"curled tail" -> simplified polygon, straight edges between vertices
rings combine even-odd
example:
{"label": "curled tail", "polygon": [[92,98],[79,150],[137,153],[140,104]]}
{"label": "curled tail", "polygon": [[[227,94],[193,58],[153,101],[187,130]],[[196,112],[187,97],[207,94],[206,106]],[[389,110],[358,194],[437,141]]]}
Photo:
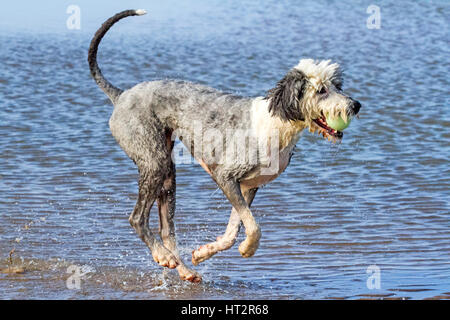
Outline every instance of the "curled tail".
{"label": "curled tail", "polygon": [[118,21],[124,18],[129,16],[142,15],[146,14],[146,10],[127,10],[119,13],[110,18],[103,23],[94,36],[90,44],[88,55],[88,60],[91,74],[97,84],[105,93],[110,99],[114,103],[123,91],[120,89],[112,85],[109,81],[105,79],[97,63],[97,55],[98,47],[102,39],[109,29]]}

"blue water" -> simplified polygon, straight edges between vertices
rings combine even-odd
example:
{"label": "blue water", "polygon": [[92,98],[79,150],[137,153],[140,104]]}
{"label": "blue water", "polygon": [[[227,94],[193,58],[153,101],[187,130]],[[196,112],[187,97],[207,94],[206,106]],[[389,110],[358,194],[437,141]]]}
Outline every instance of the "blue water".
{"label": "blue water", "polygon": [[[0,14],[0,203],[0,269],[7,268],[10,249],[14,265],[26,268],[23,274],[0,274],[0,298],[67,299],[129,298],[134,299],[236,299],[245,298],[268,299],[450,298],[450,157],[449,68],[450,64],[449,25],[450,8],[447,1],[377,1],[381,14],[380,29],[367,29],[369,1],[305,1],[264,1],[166,1],[162,5],[154,1],[128,1],[126,6],[101,0],[94,3],[80,0],[81,30],[68,30],[66,24],[68,2],[55,5],[47,1],[20,7],[21,1],[5,5]],[[289,167],[279,178],[258,192],[252,208],[262,230],[261,246],[253,258],[242,259],[236,246],[196,267],[205,280],[199,285],[181,282],[175,271],[164,271],[154,263],[145,245],[138,239],[127,220],[136,200],[137,170],[112,137],[107,123],[113,107],[91,79],[86,60],[90,39],[103,20],[124,8],[146,8],[150,14],[119,22],[102,41],[98,61],[105,75],[116,85],[125,89],[140,81],[162,78],[179,78],[206,84],[229,92],[251,96],[264,95],[300,58],[332,59],[344,67],[344,90],[363,103],[359,120],[352,122],[339,146],[304,132]],[[190,252],[224,232],[231,207],[213,181],[197,164],[177,166],[177,236],[185,260],[190,262]],[[78,290],[69,289],[67,268],[72,265],[88,268]],[[379,267],[381,288],[368,288],[368,266]],[[151,214],[151,227],[158,228],[156,207]]]}

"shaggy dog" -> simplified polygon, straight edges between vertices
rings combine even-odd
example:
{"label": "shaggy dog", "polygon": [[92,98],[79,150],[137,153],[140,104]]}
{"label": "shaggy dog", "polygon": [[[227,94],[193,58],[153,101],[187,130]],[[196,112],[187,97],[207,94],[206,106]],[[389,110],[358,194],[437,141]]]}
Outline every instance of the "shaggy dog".
{"label": "shaggy dog", "polygon": [[[130,224],[150,249],[154,260],[162,266],[177,269],[181,278],[194,282],[201,282],[201,276],[183,263],[176,245],[174,222],[175,202],[175,160],[173,156],[174,140],[178,138],[221,189],[233,207],[225,233],[215,241],[192,251],[192,261],[195,266],[220,251],[230,248],[234,244],[242,221],[245,228],[246,238],[238,247],[242,257],[252,257],[258,248],[261,231],[250,210],[251,204],[259,187],[273,180],[283,172],[289,163],[295,145],[302,130],[317,131],[326,138],[332,140],[342,140],[343,133],[328,127],[326,118],[339,116],[346,121],[358,113],[362,105],[342,92],[342,77],[338,64],[305,59],[287,73],[265,97],[250,98],[227,94],[205,86],[188,82],[170,80],[145,82],[124,91],[115,87],[103,77],[96,60],[98,46],[102,38],[113,24],[125,17],[145,14],[145,10],[128,10],[119,13],[106,21],[92,39],[88,60],[92,76],[114,105],[114,110],[109,122],[111,131],[120,146],[137,165],[139,172],[139,189],[137,203],[129,219]],[[156,200],[158,205],[161,241],[155,238],[148,225],[150,209]]]}

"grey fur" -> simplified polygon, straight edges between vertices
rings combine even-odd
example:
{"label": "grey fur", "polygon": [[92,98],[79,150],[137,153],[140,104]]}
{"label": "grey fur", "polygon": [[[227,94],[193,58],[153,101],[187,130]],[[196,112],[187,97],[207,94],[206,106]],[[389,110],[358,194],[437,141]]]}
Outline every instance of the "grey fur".
{"label": "grey fur", "polygon": [[[258,188],[250,185],[245,188],[241,182],[260,170],[263,164],[259,156],[245,161],[234,159],[225,159],[225,154],[214,150],[212,154],[196,153],[194,135],[200,130],[202,135],[207,129],[213,128],[221,132],[229,130],[250,129],[252,121],[252,107],[255,99],[227,94],[205,86],[188,82],[172,80],[144,82],[124,91],[113,86],[102,75],[96,61],[97,50],[101,39],[110,27],[121,18],[139,14],[133,10],[127,10],[116,15],[105,22],[93,38],[89,52],[89,63],[92,75],[101,89],[109,96],[115,107],[109,122],[112,134],[125,153],[136,163],[139,171],[139,189],[137,202],[129,220],[138,235],[149,247],[156,262],[163,266],[177,268],[182,278],[195,282],[201,281],[200,275],[185,266],[176,247],[175,230],[173,219],[175,211],[176,173],[172,155],[174,135],[178,137],[216,182],[232,205],[233,209],[224,239],[207,245],[205,250],[193,252],[192,261],[197,264],[219,251],[227,249],[234,244],[241,221],[244,225],[247,238],[239,245],[239,250],[244,257],[251,257],[258,247],[261,231],[249,209]],[[268,94],[266,99],[270,99],[269,110],[272,116],[287,122],[304,120],[304,115],[298,106],[308,81],[300,70],[293,69]],[[156,200],[158,204],[161,243],[151,231],[148,224],[150,209]],[[288,145],[288,156],[292,154],[295,142]],[[225,138],[225,147],[232,142]]]}

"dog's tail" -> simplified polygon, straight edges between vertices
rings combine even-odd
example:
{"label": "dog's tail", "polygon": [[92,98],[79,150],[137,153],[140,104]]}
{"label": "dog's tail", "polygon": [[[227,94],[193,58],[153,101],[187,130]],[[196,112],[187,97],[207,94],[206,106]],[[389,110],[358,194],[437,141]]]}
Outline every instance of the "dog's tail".
{"label": "dog's tail", "polygon": [[142,15],[147,14],[145,10],[140,9],[138,10],[129,10],[123,11],[113,16],[103,23],[94,36],[90,44],[88,55],[88,60],[91,74],[97,84],[105,93],[110,99],[114,103],[123,91],[120,89],[112,85],[109,81],[105,79],[97,63],[97,55],[98,47],[102,39],[109,29],[118,21],[124,18],[129,16]]}

